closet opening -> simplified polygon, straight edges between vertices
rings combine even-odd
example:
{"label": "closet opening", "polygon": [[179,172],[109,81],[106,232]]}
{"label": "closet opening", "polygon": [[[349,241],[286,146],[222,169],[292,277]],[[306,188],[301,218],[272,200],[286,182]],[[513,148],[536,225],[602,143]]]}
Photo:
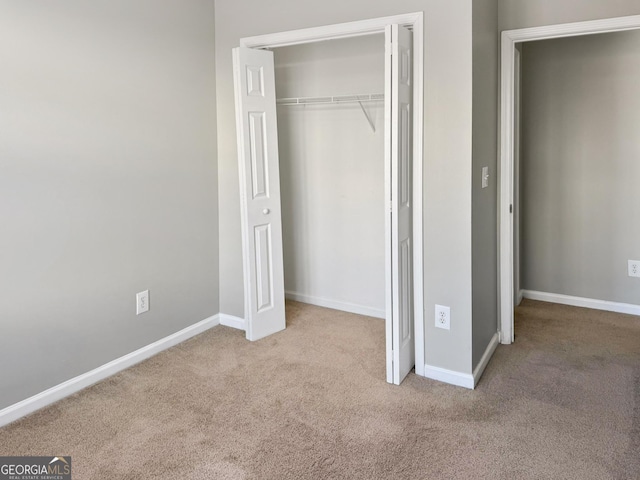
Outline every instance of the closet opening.
{"label": "closet opening", "polygon": [[418,13],[241,39],[241,47],[233,49],[244,262],[246,331],[248,340],[256,340],[286,328],[284,297],[385,319],[387,382],[399,384],[415,365],[417,374],[424,374],[424,332],[422,302],[422,13]]}
{"label": "closet opening", "polygon": [[385,40],[382,34],[364,36],[284,47],[274,49],[283,241],[285,298],[301,302],[383,319],[386,315],[385,276],[385,203],[384,106],[384,66]]}

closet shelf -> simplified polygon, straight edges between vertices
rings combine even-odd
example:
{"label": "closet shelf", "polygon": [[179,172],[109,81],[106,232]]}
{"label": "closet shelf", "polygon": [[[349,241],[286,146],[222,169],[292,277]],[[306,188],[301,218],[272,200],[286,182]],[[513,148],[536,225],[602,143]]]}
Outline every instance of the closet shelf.
{"label": "closet shelf", "polygon": [[353,95],[320,96],[316,97],[301,97],[281,98],[276,100],[277,105],[300,105],[323,104],[355,103],[364,102],[380,101],[384,100],[384,94],[357,94]]}
{"label": "closet shelf", "polygon": [[331,104],[358,103],[368,122],[374,133],[375,133],[375,125],[370,115],[363,106],[363,102],[384,101],[384,94],[358,94],[356,95],[345,95],[314,97],[303,97],[281,98],[276,100],[276,104],[284,106],[291,105],[308,105]]}

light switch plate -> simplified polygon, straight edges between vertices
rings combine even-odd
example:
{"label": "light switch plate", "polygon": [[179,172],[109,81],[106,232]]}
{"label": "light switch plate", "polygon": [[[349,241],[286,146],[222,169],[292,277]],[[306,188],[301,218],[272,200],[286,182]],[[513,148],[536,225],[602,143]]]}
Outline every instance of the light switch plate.
{"label": "light switch plate", "polygon": [[139,292],[136,296],[136,315],[139,315],[148,311],[149,309],[149,290],[142,291],[144,292]]}
{"label": "light switch plate", "polygon": [[483,167],[482,170],[482,188],[487,188],[489,185],[489,171],[488,167]]}

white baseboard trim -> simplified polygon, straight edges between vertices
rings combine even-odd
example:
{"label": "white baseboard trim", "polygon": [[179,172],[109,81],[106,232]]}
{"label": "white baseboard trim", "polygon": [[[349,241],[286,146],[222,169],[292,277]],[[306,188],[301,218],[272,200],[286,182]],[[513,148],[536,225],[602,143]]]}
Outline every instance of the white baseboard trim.
{"label": "white baseboard trim", "polygon": [[424,376],[431,379],[454,385],[470,389],[474,389],[474,379],[473,375],[449,370],[442,368],[433,366],[426,364],[424,371]]}
{"label": "white baseboard trim", "polygon": [[543,292],[527,290],[523,290],[523,296],[528,299],[581,307],[634,315],[640,315],[640,305],[630,304],[593,299]]}
{"label": "white baseboard trim", "polygon": [[474,389],[478,382],[495,351],[499,343],[499,336],[497,331],[493,336],[488,345],[480,361],[476,367],[473,372]]}
{"label": "white baseboard trim", "polygon": [[175,333],[85,373],[75,377],[40,393],[0,410],[0,427],[1,427],[75,393],[157,354],[209,329],[219,324],[219,315],[215,315],[183,329]]}
{"label": "white baseboard trim", "polygon": [[238,317],[230,315],[224,314],[219,314],[220,320],[220,325],[226,326],[244,331],[246,330],[246,324],[245,319]]}
{"label": "white baseboard trim", "polygon": [[517,299],[517,304],[515,305],[519,306],[523,300],[524,298],[524,290],[520,289],[518,292]]}
{"label": "white baseboard trim", "polygon": [[351,313],[385,319],[386,313],[384,309],[377,309],[356,304],[313,296],[291,291],[285,291],[285,298],[292,300],[328,308],[344,311]]}

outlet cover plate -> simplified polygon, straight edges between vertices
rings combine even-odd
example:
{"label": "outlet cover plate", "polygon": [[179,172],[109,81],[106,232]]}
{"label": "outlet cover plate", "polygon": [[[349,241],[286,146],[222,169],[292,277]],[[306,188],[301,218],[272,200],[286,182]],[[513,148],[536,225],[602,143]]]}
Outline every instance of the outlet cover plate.
{"label": "outlet cover plate", "polygon": [[628,263],[628,275],[631,277],[640,277],[640,260],[629,260]]}
{"label": "outlet cover plate", "polygon": [[142,291],[144,292],[139,292],[136,296],[136,315],[139,315],[148,311],[149,309],[149,290]]}
{"label": "outlet cover plate", "polygon": [[443,329],[450,330],[450,307],[436,304],[435,307],[435,327]]}

